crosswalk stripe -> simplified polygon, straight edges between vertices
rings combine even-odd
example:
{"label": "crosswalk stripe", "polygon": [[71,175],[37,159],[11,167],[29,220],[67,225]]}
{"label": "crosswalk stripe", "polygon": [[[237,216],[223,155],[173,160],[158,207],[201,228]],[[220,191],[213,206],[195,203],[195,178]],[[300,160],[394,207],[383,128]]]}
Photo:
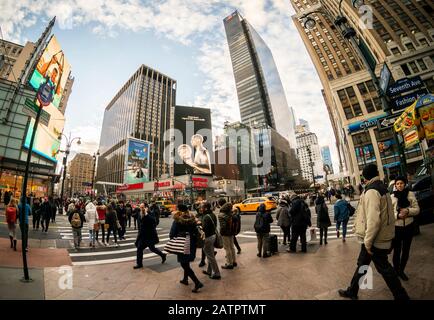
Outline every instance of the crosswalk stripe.
{"label": "crosswalk stripe", "polygon": [[[121,258],[107,259],[102,260],[82,261],[78,261],[76,262],[72,261],[72,265],[76,266],[85,265],[92,265],[107,264],[123,262],[133,261],[137,260],[135,254],[134,256]],[[148,254],[144,254],[143,257],[144,259],[148,259],[156,257],[158,257],[159,256],[154,253],[150,253]],[[170,254],[163,251],[165,253],[169,255]]]}

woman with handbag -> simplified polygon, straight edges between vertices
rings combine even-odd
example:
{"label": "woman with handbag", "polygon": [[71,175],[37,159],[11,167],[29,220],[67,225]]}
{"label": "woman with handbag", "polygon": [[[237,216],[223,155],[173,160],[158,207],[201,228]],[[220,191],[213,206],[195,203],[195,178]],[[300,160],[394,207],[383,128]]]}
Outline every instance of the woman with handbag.
{"label": "woman with handbag", "polygon": [[99,230],[103,231],[102,232],[102,242],[104,246],[105,244],[105,222],[107,210],[107,207],[103,204],[101,200],[98,200],[96,208],[97,214],[98,214],[99,228],[96,229],[96,240],[98,243]]}
{"label": "woman with handbag", "polygon": [[105,223],[109,225],[106,240],[108,246],[111,232],[113,232],[113,234],[116,246],[119,246],[117,242],[117,235],[118,225],[117,214],[115,210],[116,206],[117,205],[113,202],[112,202],[108,205]]}
{"label": "woman with handbag", "polygon": [[193,213],[190,213],[186,205],[180,204],[178,206],[178,211],[174,213],[172,226],[169,234],[170,239],[178,238],[180,239],[184,239],[184,253],[177,253],[177,259],[184,271],[184,276],[180,283],[188,286],[188,276],[196,284],[192,292],[196,294],[203,285],[196,276],[189,263],[193,262],[196,256],[197,241],[198,227],[196,219]]}
{"label": "woman with handbag", "polygon": [[205,241],[204,245],[203,250],[208,260],[208,265],[207,270],[202,272],[207,275],[212,279],[219,280],[221,279],[219,268],[215,256],[214,251],[216,239],[217,236],[221,238],[220,234],[218,233],[217,226],[217,218],[211,209],[211,205],[208,201],[202,204],[203,213],[202,222],[203,230],[205,233]]}
{"label": "woman with handbag", "polygon": [[95,247],[95,235],[97,228],[99,228],[98,214],[97,214],[95,205],[90,201],[87,201],[85,209],[86,213],[85,214],[85,218],[88,224],[89,234],[89,247]]}
{"label": "woman with handbag", "polygon": [[411,192],[407,186],[407,180],[404,176],[395,177],[395,190],[391,196],[393,208],[396,220],[395,225],[395,237],[392,242],[393,252],[393,265],[399,277],[404,281],[408,281],[408,277],[404,272],[408,259],[412,240],[414,233],[414,227],[415,223],[413,217],[419,214],[420,210],[417,200],[413,192]]}

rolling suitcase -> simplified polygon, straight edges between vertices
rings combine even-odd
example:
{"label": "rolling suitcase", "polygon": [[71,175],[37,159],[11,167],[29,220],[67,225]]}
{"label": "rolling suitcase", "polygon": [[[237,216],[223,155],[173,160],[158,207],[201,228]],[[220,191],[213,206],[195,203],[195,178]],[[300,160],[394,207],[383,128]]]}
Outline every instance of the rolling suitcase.
{"label": "rolling suitcase", "polygon": [[270,235],[269,243],[270,249],[270,254],[274,254],[278,252],[278,239],[277,235]]}

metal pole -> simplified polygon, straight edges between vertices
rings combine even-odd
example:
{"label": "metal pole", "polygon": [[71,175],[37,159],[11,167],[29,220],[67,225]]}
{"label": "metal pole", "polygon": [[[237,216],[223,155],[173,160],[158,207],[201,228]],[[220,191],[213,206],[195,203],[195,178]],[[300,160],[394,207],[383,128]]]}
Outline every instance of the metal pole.
{"label": "metal pole", "polygon": [[39,122],[42,111],[42,106],[40,106],[37,113],[34,126],[29,145],[28,151],[25,171],[22,188],[21,199],[20,221],[20,225],[22,242],[22,252],[23,264],[24,278],[21,280],[24,282],[31,282],[28,269],[26,252],[28,239],[28,224],[25,223],[26,207],[27,202],[26,200],[27,190],[27,186],[30,164],[35,136]]}
{"label": "metal pole", "polygon": [[62,183],[61,194],[61,200],[63,204],[64,196],[64,183],[66,178],[67,164],[67,159],[69,152],[68,150],[67,150],[63,159],[63,163],[64,167]]}

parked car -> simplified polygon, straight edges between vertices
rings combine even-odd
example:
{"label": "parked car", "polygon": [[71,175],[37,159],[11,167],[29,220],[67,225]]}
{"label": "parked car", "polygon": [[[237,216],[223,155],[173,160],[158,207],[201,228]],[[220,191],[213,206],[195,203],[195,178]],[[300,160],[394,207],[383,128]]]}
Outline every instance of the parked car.
{"label": "parked car", "polygon": [[267,211],[271,211],[277,208],[277,204],[274,198],[272,197],[255,197],[253,198],[249,198],[245,200],[240,203],[234,205],[234,207],[238,208],[240,211],[240,213],[253,212],[257,212],[261,204],[265,204],[266,208]]}

